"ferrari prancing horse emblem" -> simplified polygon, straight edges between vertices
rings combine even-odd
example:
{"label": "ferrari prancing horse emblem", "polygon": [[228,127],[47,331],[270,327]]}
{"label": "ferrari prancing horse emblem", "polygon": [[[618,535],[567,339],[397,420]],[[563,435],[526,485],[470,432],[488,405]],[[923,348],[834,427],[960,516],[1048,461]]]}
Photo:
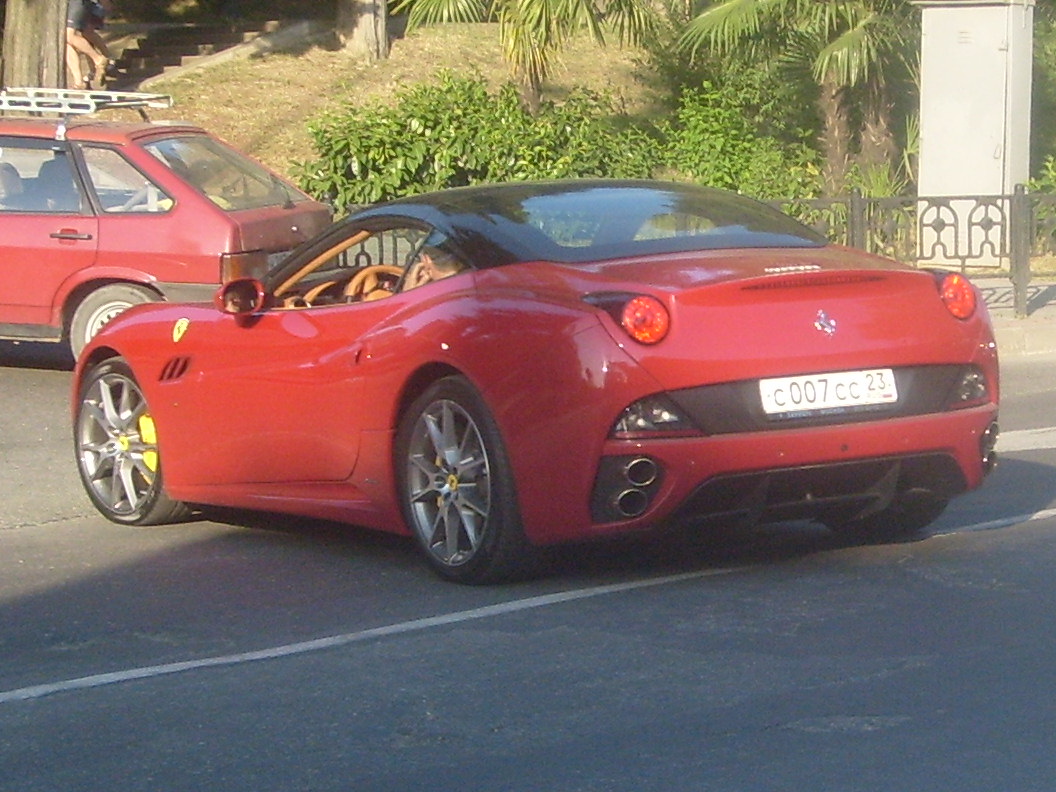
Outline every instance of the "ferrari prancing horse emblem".
{"label": "ferrari prancing horse emblem", "polygon": [[178,343],[182,338],[188,329],[190,322],[188,318],[180,318],[173,327],[172,336],[174,343]]}
{"label": "ferrari prancing horse emblem", "polygon": [[829,317],[824,310],[819,310],[815,318],[814,327],[828,336],[834,335],[837,328],[837,323],[835,319]]}

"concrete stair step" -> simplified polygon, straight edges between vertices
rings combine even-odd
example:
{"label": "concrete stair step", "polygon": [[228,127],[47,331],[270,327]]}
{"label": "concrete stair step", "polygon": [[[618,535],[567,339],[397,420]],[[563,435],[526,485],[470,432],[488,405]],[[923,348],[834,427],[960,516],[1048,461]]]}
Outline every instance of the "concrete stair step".
{"label": "concrete stair step", "polygon": [[234,46],[247,43],[264,34],[273,32],[281,27],[281,21],[274,20],[243,25],[222,24],[162,26],[138,37],[134,45],[125,48],[116,64],[121,76],[118,81],[131,84],[162,73],[167,69],[182,66]]}

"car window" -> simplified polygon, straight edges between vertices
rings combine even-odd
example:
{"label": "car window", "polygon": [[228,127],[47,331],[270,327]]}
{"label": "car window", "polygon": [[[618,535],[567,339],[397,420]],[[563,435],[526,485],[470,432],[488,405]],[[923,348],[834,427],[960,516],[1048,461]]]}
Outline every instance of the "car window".
{"label": "car window", "polygon": [[654,214],[644,218],[640,226],[633,236],[634,240],[664,239],[678,237],[691,237],[709,233],[715,230],[716,224],[711,218],[685,213],[666,212]]}
{"label": "car window", "polygon": [[426,231],[411,227],[399,227],[372,230],[351,228],[313,255],[307,253],[291,271],[281,273],[274,294],[276,308],[301,308],[379,299],[398,291],[407,279],[408,270],[420,263],[419,252],[428,235]]}
{"label": "car window", "polygon": [[150,142],[144,145],[145,149],[174,171],[179,177],[199,191],[220,208],[229,211],[287,205],[308,199],[291,184],[279,178],[252,160],[219,141],[204,135],[182,135]]}
{"label": "car window", "polygon": [[585,264],[615,258],[707,250],[758,249],[779,247],[820,248],[829,243],[824,237],[770,206],[727,192],[677,183],[575,179],[460,188],[396,201],[425,212],[439,211],[459,225],[461,248],[480,245],[482,254],[473,256],[478,267],[502,266],[515,261],[548,261]]}
{"label": "car window", "polygon": [[72,164],[65,150],[31,145],[10,145],[6,143],[0,147],[0,211],[14,212],[59,213],[80,213],[84,205],[83,194],[75,179]]}
{"label": "car window", "polygon": [[539,212],[534,219],[535,226],[547,235],[551,240],[564,247],[586,247],[609,243],[617,239],[628,239],[632,241],[660,240],[698,236],[715,232],[717,224],[712,218],[686,212],[659,211],[654,213],[633,212],[618,214],[591,212],[562,211],[551,215]]}
{"label": "car window", "polygon": [[116,150],[103,147],[83,147],[82,152],[92,186],[105,213],[156,213],[169,211],[174,204],[172,198],[161,188],[132,165]]}
{"label": "car window", "polygon": [[642,189],[635,191],[598,188],[530,197],[522,202],[515,217],[518,222],[541,233],[556,250],[564,249],[566,254],[557,253],[556,258],[574,258],[583,254],[593,257],[669,252],[681,249],[790,246],[814,246],[824,243],[807,229],[789,218],[766,207],[737,197],[718,193],[678,194]]}

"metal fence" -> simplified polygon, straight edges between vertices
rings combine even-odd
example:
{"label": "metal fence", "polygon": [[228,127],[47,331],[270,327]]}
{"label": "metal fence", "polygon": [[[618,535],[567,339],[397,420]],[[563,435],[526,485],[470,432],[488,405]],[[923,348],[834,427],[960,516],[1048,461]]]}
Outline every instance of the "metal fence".
{"label": "metal fence", "polygon": [[1012,280],[1014,308],[1017,317],[1027,314],[1027,290],[1032,275],[1031,260],[1056,254],[1056,195],[1029,194],[1022,185],[1017,185],[1012,195],[868,198],[853,190],[850,196],[820,199],[772,201],[774,205],[800,219],[833,241],[922,266],[938,266],[956,268],[966,273],[1006,274]]}

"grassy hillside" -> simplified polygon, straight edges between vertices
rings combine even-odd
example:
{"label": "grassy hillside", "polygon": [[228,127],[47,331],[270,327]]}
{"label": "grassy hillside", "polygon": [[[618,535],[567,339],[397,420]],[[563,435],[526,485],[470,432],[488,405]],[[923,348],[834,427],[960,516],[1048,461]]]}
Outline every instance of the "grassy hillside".
{"label": "grassy hillside", "polygon": [[[290,162],[307,160],[314,156],[306,129],[308,120],[332,108],[387,101],[399,86],[430,79],[439,69],[452,69],[464,73],[478,73],[497,86],[509,78],[499,50],[496,25],[445,25],[420,30],[395,40],[389,59],[366,65],[346,52],[314,46],[303,51],[224,63],[151,83],[150,90],[172,94],[175,104],[171,110],[152,112],[153,119],[178,119],[200,124],[282,173],[289,173]],[[614,47],[602,49],[586,39],[564,54],[562,65],[543,98],[560,99],[573,85],[616,93],[632,113],[647,113],[656,97],[640,80],[635,52]]]}

